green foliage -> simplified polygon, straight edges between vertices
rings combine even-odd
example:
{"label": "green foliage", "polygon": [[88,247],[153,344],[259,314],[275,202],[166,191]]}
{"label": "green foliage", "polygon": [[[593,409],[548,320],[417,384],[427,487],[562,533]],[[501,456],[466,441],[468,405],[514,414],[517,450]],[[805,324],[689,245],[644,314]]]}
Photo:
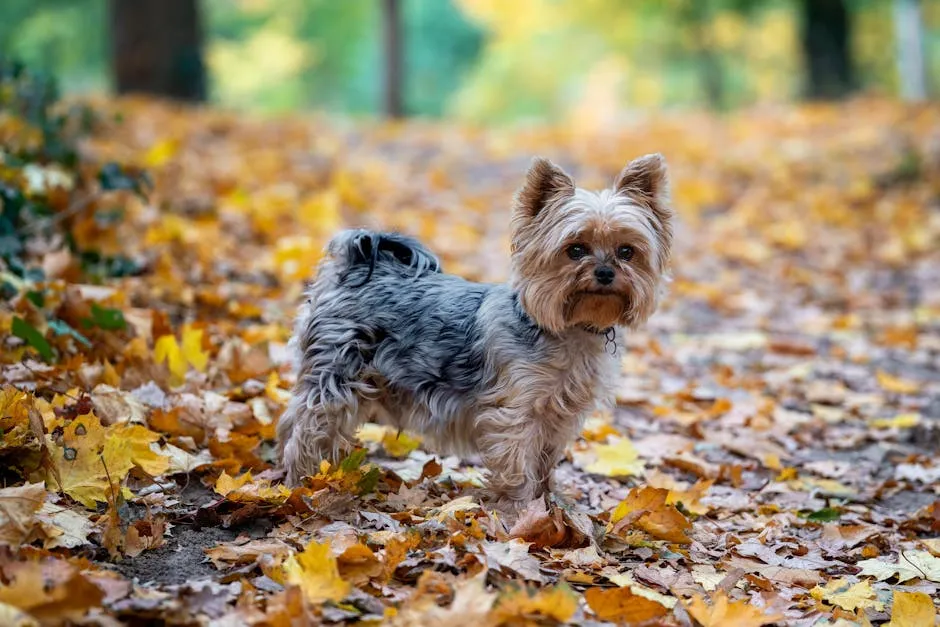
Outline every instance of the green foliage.
{"label": "green foliage", "polygon": [[91,249],[81,249],[72,233],[77,224],[90,221],[98,228],[108,224],[113,227],[120,222],[121,212],[101,220],[96,213],[97,203],[103,198],[120,194],[144,196],[150,183],[143,173],[109,162],[102,166],[84,161],[77,149],[78,140],[93,129],[96,122],[95,114],[85,106],[66,106],[58,100],[57,84],[47,74],[29,71],[23,64],[0,58],[0,272],[0,291],[13,307],[12,333],[48,361],[54,359],[64,340],[88,349],[93,347],[90,338],[75,328],[80,321],[87,330],[122,331],[127,327],[122,312],[92,303],[86,319],[67,322],[71,305],[62,311],[62,290],[47,281],[40,262],[43,254],[67,246],[69,256],[80,261],[78,270],[86,282],[100,277],[130,274],[139,270],[129,259],[104,256]]}
{"label": "green foliage", "polygon": [[146,176],[112,163],[102,166],[93,180],[87,173],[94,165],[81,163],[76,148],[78,139],[94,125],[94,112],[83,106],[62,107],[58,101],[58,91],[55,81],[46,74],[31,72],[23,64],[0,59],[0,132],[5,139],[0,158],[0,258],[11,272],[23,278],[40,278],[30,275],[27,246],[31,239],[60,237],[72,242],[68,229],[75,217],[93,206],[98,194],[119,190],[130,190],[144,196],[148,183]]}

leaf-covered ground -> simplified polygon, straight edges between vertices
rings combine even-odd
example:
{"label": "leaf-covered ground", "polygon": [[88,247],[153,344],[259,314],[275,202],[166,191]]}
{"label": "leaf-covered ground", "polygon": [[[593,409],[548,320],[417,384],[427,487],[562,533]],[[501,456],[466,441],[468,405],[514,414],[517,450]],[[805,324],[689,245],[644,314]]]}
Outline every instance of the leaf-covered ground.
{"label": "leaf-covered ground", "polygon": [[[20,291],[0,312],[3,347],[0,435],[0,624],[280,625],[333,623],[415,625],[583,624],[686,625],[935,625],[940,570],[940,107],[907,108],[880,101],[735,114],[664,116],[594,135],[565,127],[496,132],[427,123],[377,125],[322,118],[258,119],[137,100],[96,105],[117,115],[82,146],[84,159],[142,166],[151,172],[155,189],[145,203],[129,192],[87,202],[73,222],[74,238],[106,255],[125,255],[139,271],[92,285],[58,241],[31,244],[47,278],[41,285],[8,278]],[[533,154],[547,155],[573,171],[582,186],[605,186],[628,159],[661,150],[670,162],[680,223],[670,297],[645,332],[618,338],[623,377],[615,410],[593,416],[557,472],[565,500],[531,504],[517,519],[491,510],[479,490],[480,469],[470,461],[436,457],[411,435],[364,428],[362,451],[291,492],[272,469],[274,429],[293,380],[284,352],[292,312],[326,238],[343,225],[365,225],[412,232],[441,254],[446,270],[479,280],[503,280],[508,272],[508,203]]]}

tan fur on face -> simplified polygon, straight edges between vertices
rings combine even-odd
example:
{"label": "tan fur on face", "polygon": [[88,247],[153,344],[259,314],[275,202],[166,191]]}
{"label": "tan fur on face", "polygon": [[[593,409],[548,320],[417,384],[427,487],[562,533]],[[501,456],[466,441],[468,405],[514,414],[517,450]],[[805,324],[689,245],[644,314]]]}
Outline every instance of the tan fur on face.
{"label": "tan fur on face", "polygon": [[[635,327],[646,321],[658,305],[660,286],[670,257],[672,238],[672,212],[668,204],[668,186],[665,163],[661,155],[649,155],[629,163],[617,178],[614,187],[596,193],[576,188],[572,179],[557,166],[544,159],[535,159],[524,185],[516,195],[512,225],[512,244],[514,264],[513,286],[519,290],[522,305],[538,324],[550,332],[559,333],[573,326],[582,326],[598,330],[617,325]],[[615,281],[609,286],[599,286],[594,277],[594,269],[602,265],[615,270]],[[587,246],[591,253],[580,260],[571,260],[566,253],[567,247],[576,243]],[[620,245],[631,245],[636,252],[630,261],[619,260],[615,254]]]}

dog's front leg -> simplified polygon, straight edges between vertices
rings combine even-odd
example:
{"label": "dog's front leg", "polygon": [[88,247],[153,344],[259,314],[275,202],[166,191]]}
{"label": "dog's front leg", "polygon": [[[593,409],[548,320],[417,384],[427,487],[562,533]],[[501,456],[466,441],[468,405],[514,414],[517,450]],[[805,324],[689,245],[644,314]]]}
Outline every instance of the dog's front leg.
{"label": "dog's front leg", "polygon": [[556,461],[554,449],[548,450],[538,429],[538,421],[530,417],[520,417],[516,411],[501,408],[484,412],[478,419],[478,445],[482,459],[488,471],[487,485],[494,497],[523,505],[548,490],[554,463],[549,464],[547,455]]}

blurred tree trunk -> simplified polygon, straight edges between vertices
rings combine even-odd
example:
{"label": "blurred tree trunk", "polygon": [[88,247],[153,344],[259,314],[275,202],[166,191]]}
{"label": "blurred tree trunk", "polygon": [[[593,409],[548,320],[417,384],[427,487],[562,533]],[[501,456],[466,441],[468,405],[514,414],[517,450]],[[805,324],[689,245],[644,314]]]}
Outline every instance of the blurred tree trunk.
{"label": "blurred tree trunk", "polygon": [[894,16],[895,36],[897,51],[897,69],[902,97],[908,101],[918,101],[926,99],[925,68],[924,57],[921,6],[919,0],[894,0]]}
{"label": "blurred tree trunk", "polygon": [[404,115],[403,106],[402,88],[403,78],[403,49],[401,37],[401,4],[399,0],[382,0],[382,22],[384,61],[383,72],[383,113],[390,118],[399,118]]}
{"label": "blurred tree trunk", "polygon": [[844,0],[802,0],[802,42],[808,77],[807,94],[810,98],[828,99],[841,97],[850,92],[854,85],[850,50],[851,30],[850,16]]}
{"label": "blurred tree trunk", "polygon": [[202,56],[203,36],[198,0],[109,0],[111,30],[111,63],[116,91],[120,93],[139,92],[189,101],[203,101],[206,95],[206,82]]}

